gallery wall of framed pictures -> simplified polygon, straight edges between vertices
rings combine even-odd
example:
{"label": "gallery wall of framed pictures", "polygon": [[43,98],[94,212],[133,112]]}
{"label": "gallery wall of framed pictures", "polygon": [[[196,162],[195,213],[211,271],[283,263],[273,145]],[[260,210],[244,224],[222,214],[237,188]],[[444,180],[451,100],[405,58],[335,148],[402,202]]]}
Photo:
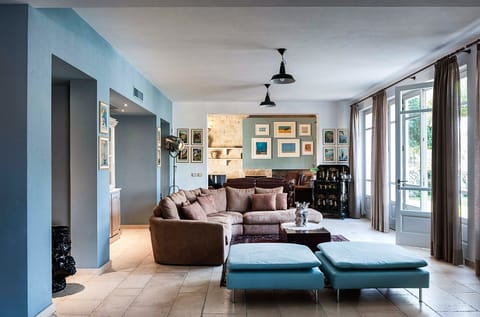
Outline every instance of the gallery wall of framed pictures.
{"label": "gallery wall of framed pictures", "polygon": [[109,147],[110,149],[109,138],[109,133],[110,121],[109,123],[110,115],[110,105],[99,100],[98,119],[99,124],[98,127],[98,170],[107,170],[110,168]]}
{"label": "gallery wall of framed pictures", "polygon": [[176,158],[176,163],[203,163],[204,161],[205,150],[204,147],[204,128],[177,128],[177,132],[176,135],[185,143],[185,148],[179,154]]}
{"label": "gallery wall of framed pictures", "polygon": [[322,152],[322,156],[323,162],[333,163],[335,162],[348,163],[349,159],[349,129],[345,128],[323,128],[322,131],[323,148]]}

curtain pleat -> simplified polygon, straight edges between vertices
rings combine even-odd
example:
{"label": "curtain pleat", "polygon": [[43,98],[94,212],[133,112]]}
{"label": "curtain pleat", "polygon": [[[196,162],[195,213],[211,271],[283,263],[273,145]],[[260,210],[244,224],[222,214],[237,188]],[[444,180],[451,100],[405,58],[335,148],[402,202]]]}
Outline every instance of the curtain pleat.
{"label": "curtain pleat", "polygon": [[432,210],[431,233],[431,253],[435,258],[447,261],[455,265],[463,264],[463,256],[461,238],[461,224],[459,212],[458,150],[459,146],[459,136],[460,84],[459,70],[456,56],[443,59],[435,64],[435,72],[433,94],[432,123]]}
{"label": "curtain pleat", "polygon": [[372,194],[371,207],[372,217],[371,221],[373,229],[383,232],[389,232],[389,190],[387,164],[387,143],[388,111],[385,91],[382,91],[373,96],[372,121],[373,128],[372,131]]}
{"label": "curtain pleat", "polygon": [[473,194],[474,195],[473,200],[473,219],[469,221],[469,226],[474,225],[474,242],[472,240],[475,259],[474,262],[476,275],[480,278],[480,45],[477,45],[476,86],[476,102],[475,109],[473,113],[474,117],[473,119],[474,147],[474,152],[473,171],[474,175]]}
{"label": "curtain pleat", "polygon": [[360,218],[361,214],[360,209],[360,203],[362,194],[361,191],[360,171],[358,167],[359,158],[358,157],[359,123],[359,118],[358,105],[351,105],[350,120],[350,132],[349,155],[349,162],[351,178],[350,186],[349,190],[350,194],[349,209],[349,216],[352,218]]}

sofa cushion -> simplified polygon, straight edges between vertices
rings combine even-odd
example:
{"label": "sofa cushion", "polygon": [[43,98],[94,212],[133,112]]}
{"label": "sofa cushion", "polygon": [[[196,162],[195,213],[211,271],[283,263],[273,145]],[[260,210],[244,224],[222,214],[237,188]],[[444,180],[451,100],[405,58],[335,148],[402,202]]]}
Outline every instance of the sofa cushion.
{"label": "sofa cushion", "polygon": [[253,194],[252,197],[252,211],[276,210],[276,193],[269,193],[267,194]]}
{"label": "sofa cushion", "polygon": [[284,270],[293,269],[297,270],[308,269],[320,266],[321,263],[316,256],[312,253],[308,247],[299,244],[283,243],[248,243],[244,244],[236,244],[231,246],[230,253],[227,262],[227,266],[229,270]]}
{"label": "sofa cushion", "polygon": [[287,197],[287,193],[277,193],[276,196],[276,205],[275,209],[278,210],[286,210],[288,207]]}
{"label": "sofa cushion", "polygon": [[160,216],[165,219],[180,219],[177,206],[176,205],[172,199],[168,196],[161,200],[159,205],[161,212]]}
{"label": "sofa cushion", "polygon": [[204,195],[206,196],[201,196],[197,197],[197,201],[203,209],[206,215],[210,214],[211,213],[215,213],[217,212],[217,208],[215,203],[214,198],[212,195]]}
{"label": "sofa cushion", "polygon": [[227,209],[227,201],[226,192],[225,188],[215,189],[206,189],[202,188],[201,190],[202,194],[209,194],[213,196],[217,210],[218,211],[226,211]]}
{"label": "sofa cushion", "polygon": [[293,208],[288,210],[270,211],[252,211],[244,214],[244,224],[278,224],[286,222],[291,222],[295,220],[295,211]]}
{"label": "sofa cushion", "polygon": [[282,193],[284,188],[282,187],[284,186],[278,186],[280,187],[270,188],[266,188],[256,187],[255,189],[255,193],[258,194],[275,193]]}
{"label": "sofa cushion", "polygon": [[178,209],[179,208],[180,208],[184,202],[188,201],[186,195],[185,197],[185,193],[182,191],[178,191],[180,192],[176,192],[168,196],[174,202]]}
{"label": "sofa cushion", "polygon": [[207,217],[212,217],[219,216],[228,217],[230,220],[232,224],[242,224],[243,222],[243,214],[239,212],[229,211],[227,212],[220,212],[209,214],[208,213]]}
{"label": "sofa cushion", "polygon": [[345,242],[341,243],[335,242],[321,243],[317,246],[322,253],[336,268],[343,269],[361,269],[365,270],[400,269],[412,269],[426,266],[427,262],[422,259],[406,255],[403,249],[395,245],[370,242]]}
{"label": "sofa cushion", "polygon": [[227,211],[233,211],[244,212],[250,210],[251,204],[251,196],[254,194],[255,190],[254,188],[242,189],[238,189],[230,187],[226,187],[227,205]]}
{"label": "sofa cushion", "polygon": [[192,202],[196,201],[197,197],[202,193],[200,189],[194,189],[192,190],[181,190],[185,195],[188,201]]}
{"label": "sofa cushion", "polygon": [[193,220],[207,220],[207,217],[202,207],[201,206],[198,202],[194,202],[192,203],[184,204],[181,208],[182,219]]}

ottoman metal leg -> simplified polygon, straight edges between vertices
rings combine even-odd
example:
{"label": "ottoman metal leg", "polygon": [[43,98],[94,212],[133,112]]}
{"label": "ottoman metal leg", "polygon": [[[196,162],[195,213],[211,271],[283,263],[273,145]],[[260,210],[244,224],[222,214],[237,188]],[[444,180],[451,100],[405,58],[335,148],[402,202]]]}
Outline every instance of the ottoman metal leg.
{"label": "ottoman metal leg", "polygon": [[315,302],[317,305],[319,302],[319,291],[320,290],[316,289],[314,290]]}
{"label": "ottoman metal leg", "polygon": [[422,303],[422,288],[419,288],[419,302]]}
{"label": "ottoman metal leg", "polygon": [[340,294],[340,289],[337,289],[336,296],[336,301],[338,304],[339,300]]}
{"label": "ottoman metal leg", "polygon": [[235,303],[235,291],[233,288],[231,291],[231,302],[234,303]]}

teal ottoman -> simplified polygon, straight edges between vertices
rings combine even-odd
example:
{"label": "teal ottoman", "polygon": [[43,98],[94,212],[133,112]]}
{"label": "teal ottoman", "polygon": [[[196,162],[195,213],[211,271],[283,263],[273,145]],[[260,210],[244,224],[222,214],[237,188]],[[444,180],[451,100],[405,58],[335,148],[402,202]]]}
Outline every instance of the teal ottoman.
{"label": "teal ottoman", "polygon": [[429,272],[421,268],[427,266],[427,262],[421,259],[405,255],[403,250],[398,246],[386,244],[367,242],[330,242],[320,244],[317,246],[320,251],[315,254],[322,263],[320,268],[334,289],[337,289],[337,302],[339,301],[340,289],[383,288],[419,288],[419,301],[422,302],[422,288],[429,288]]}
{"label": "teal ottoman", "polygon": [[286,243],[248,243],[232,245],[230,251],[227,261],[227,269],[226,284],[227,288],[232,290],[231,302],[234,302],[235,294],[235,289],[287,289],[314,290],[315,296],[315,300],[318,304],[318,290],[324,287],[324,276],[318,267],[321,263],[308,247],[302,245]]}

